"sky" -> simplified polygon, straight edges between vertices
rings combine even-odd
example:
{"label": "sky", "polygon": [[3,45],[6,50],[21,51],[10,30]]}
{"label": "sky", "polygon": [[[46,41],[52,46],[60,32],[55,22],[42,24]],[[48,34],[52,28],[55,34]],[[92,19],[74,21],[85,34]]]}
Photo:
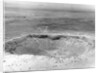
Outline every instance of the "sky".
{"label": "sky", "polygon": [[85,4],[94,5],[95,4],[95,0],[3,0],[6,1],[10,2],[19,1],[24,1],[29,2],[27,1],[36,2],[50,2],[53,3],[51,2],[60,3],[68,3],[81,4]]}

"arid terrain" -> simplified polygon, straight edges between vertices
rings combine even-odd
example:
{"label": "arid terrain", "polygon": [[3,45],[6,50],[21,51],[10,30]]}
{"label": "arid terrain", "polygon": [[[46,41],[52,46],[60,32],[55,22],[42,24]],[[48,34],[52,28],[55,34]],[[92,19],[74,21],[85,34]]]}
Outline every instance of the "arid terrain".
{"label": "arid terrain", "polygon": [[5,52],[4,59],[4,71],[22,71],[41,70],[46,70],[61,69],[80,68],[86,68],[95,67],[95,12],[94,8],[91,8],[94,6],[84,5],[66,4],[38,3],[6,3],[5,1],[4,6],[4,36],[5,34],[4,41],[4,54]]}

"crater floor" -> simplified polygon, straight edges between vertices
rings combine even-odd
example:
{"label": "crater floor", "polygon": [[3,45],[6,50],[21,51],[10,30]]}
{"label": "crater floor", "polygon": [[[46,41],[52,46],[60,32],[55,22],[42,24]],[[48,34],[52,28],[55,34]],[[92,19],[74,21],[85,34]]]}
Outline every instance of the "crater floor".
{"label": "crater floor", "polygon": [[22,37],[13,39],[5,42],[4,47],[5,45],[4,52],[5,50],[4,61],[4,71],[20,71],[37,70],[43,70],[58,69],[62,69],[77,68],[81,68],[94,67],[95,53],[95,39],[89,37],[76,35],[77,36],[72,35],[54,34],[55,35],[45,34],[29,34]]}

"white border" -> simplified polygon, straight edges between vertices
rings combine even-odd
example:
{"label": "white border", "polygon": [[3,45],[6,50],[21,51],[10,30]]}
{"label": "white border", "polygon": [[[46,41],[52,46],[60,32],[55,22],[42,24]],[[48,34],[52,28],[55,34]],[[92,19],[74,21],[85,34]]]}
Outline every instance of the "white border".
{"label": "white border", "polygon": [[2,8],[3,5],[1,0],[0,1],[0,72],[1,72],[3,68],[2,67],[3,54],[3,44],[2,46],[3,42],[3,6]]}

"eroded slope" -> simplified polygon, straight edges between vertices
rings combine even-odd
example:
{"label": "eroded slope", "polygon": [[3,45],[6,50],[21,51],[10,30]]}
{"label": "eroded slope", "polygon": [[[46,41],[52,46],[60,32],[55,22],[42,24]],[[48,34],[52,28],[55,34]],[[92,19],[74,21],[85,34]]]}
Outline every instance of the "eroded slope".
{"label": "eroded slope", "polygon": [[[95,45],[95,41],[84,36],[74,36],[56,35],[43,35],[31,34],[26,36],[25,36],[21,38],[13,39],[13,41],[7,41],[5,44],[5,52],[4,65],[5,71],[18,71],[35,70],[41,70],[54,69],[58,69],[79,68],[90,67],[94,67],[94,60],[95,50],[94,52]],[[28,67],[23,67],[26,66]]]}

